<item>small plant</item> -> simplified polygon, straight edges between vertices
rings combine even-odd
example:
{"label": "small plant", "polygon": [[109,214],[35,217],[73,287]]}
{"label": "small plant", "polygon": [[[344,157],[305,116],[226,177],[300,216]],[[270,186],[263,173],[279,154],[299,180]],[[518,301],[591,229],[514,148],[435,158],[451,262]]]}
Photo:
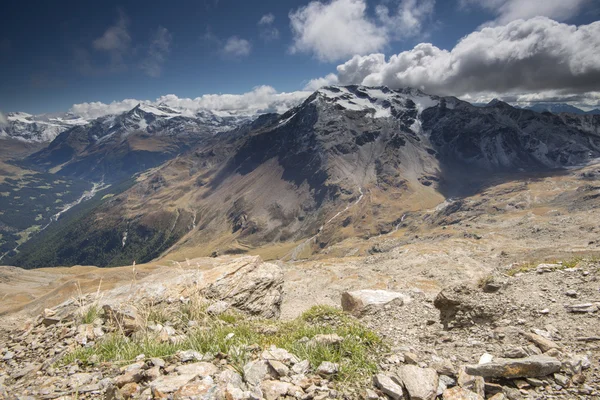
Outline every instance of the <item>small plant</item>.
{"label": "small plant", "polygon": [[99,306],[99,301],[101,297],[100,292],[102,281],[102,279],[100,279],[95,295],[84,295],[79,281],[75,283],[77,294],[74,300],[78,305],[79,311],[78,309],[79,318],[82,324],[90,324],[94,322],[100,315],[101,310]]}

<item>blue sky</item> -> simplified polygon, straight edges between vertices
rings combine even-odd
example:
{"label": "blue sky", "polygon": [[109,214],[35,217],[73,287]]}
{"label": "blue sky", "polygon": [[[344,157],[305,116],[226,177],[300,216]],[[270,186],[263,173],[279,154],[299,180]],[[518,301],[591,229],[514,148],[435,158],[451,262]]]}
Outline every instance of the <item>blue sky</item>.
{"label": "blue sky", "polygon": [[[193,98],[210,93],[245,93],[260,85],[270,85],[278,91],[291,92],[301,90],[313,79],[326,76],[357,54],[365,56],[379,52],[389,56],[414,49],[419,43],[429,43],[442,50],[452,50],[461,38],[480,29],[483,24],[496,26],[505,25],[513,18],[536,16],[529,10],[515,10],[515,0],[503,1],[505,8],[499,8],[497,0],[327,0],[308,8],[309,0],[269,0],[257,2],[230,0],[206,0],[202,1],[52,1],[11,2],[3,6],[3,22],[0,27],[0,110],[36,113],[64,111],[76,103],[93,102],[108,103],[128,98],[152,100],[169,93],[182,98]],[[332,29],[355,29],[324,20],[313,14],[326,14],[329,7],[336,2],[342,6],[365,6],[364,15],[352,15],[347,22],[368,24],[359,26],[374,34],[371,40],[361,46],[357,43],[344,43],[344,31],[340,33],[339,42],[323,43],[331,32],[308,25],[331,24]],[[597,0],[572,0],[572,11],[565,11],[557,1],[545,0],[545,3],[557,3],[542,10],[550,20],[578,26],[591,24],[600,19],[600,7]],[[295,15],[302,31],[292,29],[290,15]],[[387,7],[389,19],[382,18],[379,7]]]}

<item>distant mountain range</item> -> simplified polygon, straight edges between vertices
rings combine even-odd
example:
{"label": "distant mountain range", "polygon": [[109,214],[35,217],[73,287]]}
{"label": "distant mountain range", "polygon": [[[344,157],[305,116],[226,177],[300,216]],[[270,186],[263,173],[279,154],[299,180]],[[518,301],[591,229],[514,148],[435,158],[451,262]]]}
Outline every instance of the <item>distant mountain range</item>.
{"label": "distant mountain range", "polygon": [[191,116],[187,116],[167,106],[154,106],[140,104],[131,110],[121,114],[102,117],[81,125],[70,128],[62,132],[45,148],[26,159],[24,165],[33,168],[56,169],[62,175],[98,182],[113,183],[129,177],[136,173],[152,168],[210,138],[218,133],[230,130],[251,120],[251,117],[221,116],[209,111],[203,111]]}
{"label": "distant mountain range", "polygon": [[581,109],[571,105],[563,103],[537,103],[523,108],[538,112],[549,112],[557,114],[560,113],[569,113],[587,115],[596,115],[600,114],[600,109],[594,109],[589,111],[585,111]]}
{"label": "distant mountain range", "polygon": [[[585,111],[577,107],[564,103],[536,103],[528,106],[524,106],[514,105],[514,107],[534,111],[539,113],[546,112],[554,113],[555,114],[568,113],[580,115],[600,115],[600,109],[593,109],[589,111]],[[473,103],[471,104],[477,107],[483,107],[491,105],[500,100],[494,99],[488,103]]]}
{"label": "distant mountain range", "polygon": [[8,124],[5,126],[0,126],[0,139],[13,139],[27,143],[43,143],[50,142],[62,132],[72,127],[87,124],[89,121],[73,114],[66,113],[58,116],[38,115],[33,115],[23,112],[7,113],[7,120]]}
{"label": "distant mountain range", "polygon": [[[301,104],[282,114],[268,114],[251,121],[218,121],[183,116],[168,108],[148,108],[142,105],[118,116],[106,117],[62,132],[47,148],[30,156],[25,162],[59,175],[114,183],[111,192],[101,192],[91,204],[81,206],[25,244],[8,260],[15,265],[29,267],[78,264],[108,266],[147,261],[167,253],[181,258],[222,253],[242,253],[265,247],[280,259],[296,259],[321,251],[348,237],[367,238],[394,230],[408,214],[431,208],[448,199],[474,192],[490,182],[528,172],[546,172],[587,162],[600,156],[600,115],[538,113],[513,107],[499,100],[479,108],[453,97],[437,97],[409,88],[394,90],[385,87],[331,86],[316,91]],[[118,185],[130,176],[136,176],[125,186]]]}
{"label": "distant mountain range", "polygon": [[[22,112],[7,113],[7,126],[0,126],[0,139],[14,139],[26,143],[48,143],[52,141],[61,133],[75,127],[87,127],[83,129],[91,129],[91,125],[95,126],[98,134],[98,124],[104,124],[98,138],[108,135],[119,129],[104,125],[114,121],[116,125],[123,121],[121,133],[125,131],[131,132],[135,130],[151,133],[157,131],[156,124],[150,126],[141,120],[147,120],[151,123],[158,120],[166,121],[175,119],[181,122],[183,119],[203,127],[207,133],[216,133],[232,129],[244,122],[254,119],[258,115],[238,115],[225,112],[217,112],[209,110],[200,110],[192,114],[188,111],[179,110],[167,106],[163,104],[155,105],[140,103],[133,109],[122,113],[98,118],[84,118],[71,113],[46,114],[34,115]],[[144,113],[152,117],[128,121],[124,121],[136,113]]]}

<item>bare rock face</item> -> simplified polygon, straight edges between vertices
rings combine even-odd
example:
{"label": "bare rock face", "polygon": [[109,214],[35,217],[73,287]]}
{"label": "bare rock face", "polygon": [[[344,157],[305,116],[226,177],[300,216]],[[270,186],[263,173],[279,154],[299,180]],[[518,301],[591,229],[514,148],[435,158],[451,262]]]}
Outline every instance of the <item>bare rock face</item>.
{"label": "bare rock face", "polygon": [[504,308],[499,306],[496,299],[489,297],[496,295],[483,293],[467,285],[460,285],[458,286],[444,289],[437,295],[434,301],[434,305],[440,312],[440,321],[446,329],[465,327],[469,327],[473,325],[492,322],[502,316]]}
{"label": "bare rock face", "polygon": [[343,310],[351,313],[357,316],[363,315],[367,313],[372,312],[384,306],[393,302],[400,305],[410,302],[410,297],[404,294],[396,292],[383,290],[374,290],[364,289],[366,290],[361,290],[343,293],[341,301]]}
{"label": "bare rock face", "polygon": [[485,378],[505,378],[509,379],[518,378],[528,378],[543,377],[558,372],[561,368],[561,362],[555,358],[543,355],[537,355],[519,359],[498,359],[492,362],[478,365],[469,365],[465,367],[466,372],[472,375],[481,376]]}
{"label": "bare rock face", "polygon": [[259,257],[249,257],[240,260],[238,264],[229,266],[217,279],[203,290],[203,294],[209,299],[225,300],[232,306],[247,313],[267,318],[277,318],[280,314],[280,307],[282,300],[283,272],[280,267],[274,264],[262,262]]}

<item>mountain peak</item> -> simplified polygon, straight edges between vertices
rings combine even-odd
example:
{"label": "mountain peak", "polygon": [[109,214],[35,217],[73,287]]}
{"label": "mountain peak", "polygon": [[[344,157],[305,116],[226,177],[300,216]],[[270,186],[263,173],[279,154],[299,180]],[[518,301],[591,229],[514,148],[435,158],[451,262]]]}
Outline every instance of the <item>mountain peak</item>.
{"label": "mountain peak", "polygon": [[495,98],[486,104],[486,107],[509,107],[511,106],[507,103],[497,98]]}
{"label": "mountain peak", "polygon": [[319,98],[329,104],[333,104],[346,110],[355,111],[367,111],[371,113],[374,118],[383,118],[390,117],[397,114],[401,110],[411,109],[416,108],[419,115],[424,109],[435,106],[440,102],[438,96],[431,96],[424,93],[417,89],[411,88],[403,88],[396,90],[383,86],[370,87],[366,86],[350,85],[348,86],[329,86],[323,87],[316,91],[306,102],[312,102]]}

